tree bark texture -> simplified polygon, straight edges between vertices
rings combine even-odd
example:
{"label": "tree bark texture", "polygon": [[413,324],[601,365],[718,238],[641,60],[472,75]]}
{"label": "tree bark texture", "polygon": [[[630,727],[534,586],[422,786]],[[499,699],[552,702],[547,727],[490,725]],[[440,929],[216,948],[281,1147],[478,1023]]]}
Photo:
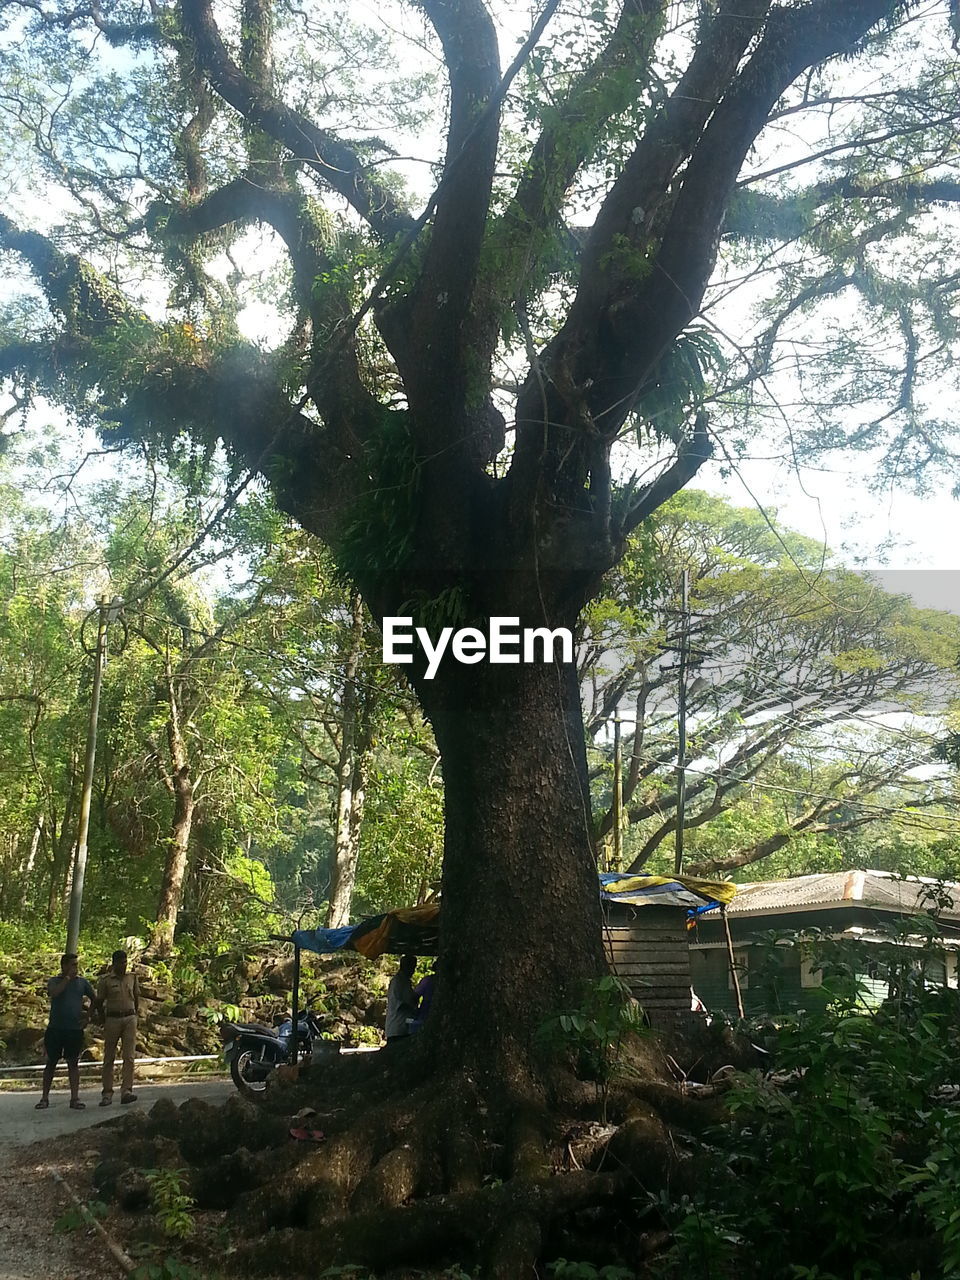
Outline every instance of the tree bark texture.
{"label": "tree bark texture", "polygon": [[446,810],[441,939],[437,989],[429,1032],[442,1044],[445,1064],[479,1072],[478,1084],[523,1094],[535,1076],[530,1064],[537,1030],[542,1020],[579,1000],[584,982],[604,972],[598,887],[583,780],[584,735],[569,712],[578,692],[573,670],[565,665],[509,665],[464,667],[451,664],[417,690],[433,724],[444,765]]}

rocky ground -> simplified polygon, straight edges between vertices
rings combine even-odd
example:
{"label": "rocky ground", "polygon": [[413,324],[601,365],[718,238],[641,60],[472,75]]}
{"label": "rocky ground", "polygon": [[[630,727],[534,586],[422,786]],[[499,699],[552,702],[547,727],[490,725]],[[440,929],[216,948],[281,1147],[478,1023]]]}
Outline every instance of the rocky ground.
{"label": "rocky ground", "polygon": [[[5,1143],[0,1133],[0,1280],[100,1280],[124,1274],[97,1232],[80,1222],[64,1188],[52,1176],[58,1171],[85,1204],[93,1205],[103,1224],[134,1261],[136,1278],[163,1274],[163,1260],[176,1254],[175,1274],[185,1280],[217,1280],[219,1256],[231,1249],[222,1211],[191,1212],[191,1239],[182,1242],[168,1237],[151,1202],[138,1201],[145,1169],[177,1165],[160,1137],[151,1149],[146,1128],[153,1103],[141,1085],[144,1103],[135,1116],[119,1110],[102,1125],[103,1112],[66,1113],[71,1119],[96,1120],[95,1125],[23,1146],[26,1130]],[[288,951],[267,947],[183,962],[134,964],[142,990],[138,1055],[164,1057],[220,1052],[219,1023],[222,1018],[273,1022],[289,1014],[293,963]],[[320,1015],[330,1039],[346,1048],[381,1044],[386,988],[395,963],[371,963],[356,957],[302,957],[301,1000],[308,999]],[[57,971],[55,955],[19,957],[6,954],[0,958],[0,1066],[40,1063],[49,1003],[45,992],[46,978]],[[207,1129],[220,1108],[195,1101],[186,1110],[187,1128]],[[256,1125],[256,1113],[236,1097],[227,1112],[230,1127]],[[288,1145],[295,1159],[299,1144],[289,1138],[290,1121],[278,1126],[275,1118],[268,1144]],[[94,1022],[88,1027],[86,1059],[99,1060],[102,1055],[102,1029]],[[126,1185],[119,1189],[110,1181],[110,1159],[116,1161],[118,1140],[122,1146]],[[165,1099],[157,1115],[169,1123],[175,1102]],[[85,974],[95,985],[98,973],[86,968]],[[149,1134],[158,1132],[157,1122],[150,1121]]]}
{"label": "rocky ground", "polygon": [[[270,1024],[289,1013],[293,963],[290,957],[265,948],[256,953],[228,953],[189,964],[134,964],[141,986],[141,1017],[138,1029],[138,1053],[142,1056],[167,1057],[219,1052],[218,1024],[222,1018],[262,1021]],[[301,1000],[308,997],[322,1018],[330,1039],[344,1046],[379,1045],[385,1012],[385,994],[390,972],[389,962],[379,965],[354,957],[303,957]],[[45,991],[46,969],[56,972],[52,957],[43,969],[9,961],[0,979],[0,1065],[15,1065],[41,1062],[43,1033],[49,1006]],[[102,1056],[102,1029],[93,1021],[88,1028],[86,1058],[98,1061]],[[95,985],[98,974],[85,973]]]}
{"label": "rocky ground", "polygon": [[[214,1187],[197,1184],[197,1171],[183,1168],[181,1142],[191,1140],[199,1147],[234,1147],[239,1140],[294,1164],[304,1156],[303,1144],[289,1137],[296,1118],[268,1114],[232,1093],[224,1106],[201,1097],[181,1097],[191,1086],[163,1086],[154,1091],[165,1095],[89,1127],[16,1148],[0,1140],[0,1280],[106,1280],[127,1275],[136,1280],[217,1280],[236,1271],[230,1266],[236,1246],[236,1224],[218,1203]],[[164,1194],[152,1179],[155,1169],[173,1170],[185,1193],[198,1196],[187,1208],[182,1236],[164,1213]],[[67,1190],[53,1175],[62,1177],[129,1262],[125,1268],[118,1262],[100,1232],[82,1221]],[[466,1280],[462,1271],[457,1267],[429,1272],[397,1269],[389,1280]],[[278,1256],[276,1274],[263,1280],[313,1280],[316,1272],[303,1273]],[[367,1280],[368,1270],[345,1268],[335,1271],[344,1280]],[[251,1152],[237,1150],[237,1176],[242,1179]],[[230,1186],[220,1188],[221,1202],[229,1198]]]}

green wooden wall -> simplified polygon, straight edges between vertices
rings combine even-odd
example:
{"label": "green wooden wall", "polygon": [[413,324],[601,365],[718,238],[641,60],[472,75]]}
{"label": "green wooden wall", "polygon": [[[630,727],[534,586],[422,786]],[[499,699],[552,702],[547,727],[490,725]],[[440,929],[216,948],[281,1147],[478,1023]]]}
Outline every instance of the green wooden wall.
{"label": "green wooden wall", "polygon": [[[801,953],[798,947],[776,948],[772,957],[769,947],[758,948],[749,946],[735,948],[739,960],[746,955],[749,978],[746,988],[741,991],[746,1015],[766,1014],[771,1015],[803,1009],[814,1011],[822,1009],[828,997],[823,987],[803,987],[801,980]],[[736,994],[729,982],[729,961],[726,949],[717,947],[702,948],[692,945],[690,951],[690,967],[692,987],[708,1009],[737,1015]],[[888,994],[887,982],[873,977],[864,969],[857,976],[863,1000],[870,1007],[876,1007]],[[945,965],[935,959],[928,963],[926,977],[927,985],[942,985],[946,979]]]}

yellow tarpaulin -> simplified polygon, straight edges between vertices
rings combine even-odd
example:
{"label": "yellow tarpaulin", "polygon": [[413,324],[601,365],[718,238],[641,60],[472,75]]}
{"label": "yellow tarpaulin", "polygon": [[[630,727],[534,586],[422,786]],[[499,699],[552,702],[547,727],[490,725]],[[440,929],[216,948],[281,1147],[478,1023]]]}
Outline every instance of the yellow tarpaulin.
{"label": "yellow tarpaulin", "polygon": [[737,891],[734,883],[688,876],[627,875],[620,877],[605,874],[602,878],[602,890],[605,895],[614,895],[622,901],[633,895],[654,902],[682,904],[678,901],[680,895],[671,886],[679,886],[703,900],[711,900],[724,904],[731,902]]}

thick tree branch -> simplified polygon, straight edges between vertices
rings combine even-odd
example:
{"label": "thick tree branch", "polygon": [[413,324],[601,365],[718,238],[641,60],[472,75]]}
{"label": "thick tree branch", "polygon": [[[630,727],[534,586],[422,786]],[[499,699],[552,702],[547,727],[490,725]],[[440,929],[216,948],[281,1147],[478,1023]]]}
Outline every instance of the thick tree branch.
{"label": "thick tree branch", "polygon": [[952,125],[960,118],[960,111],[951,111],[941,116],[910,125],[902,125],[877,134],[868,135],[822,148],[817,151],[809,151],[799,158],[745,177],[737,184],[742,188],[748,187],[842,153],[858,152],[865,156],[871,154],[871,149],[885,143],[925,133],[939,126]]}
{"label": "thick tree branch", "polygon": [[176,45],[177,68],[183,91],[192,108],[192,114],[180,132],[177,142],[177,150],[183,162],[187,195],[190,200],[200,199],[208,189],[208,175],[206,159],[203,149],[204,140],[216,116],[216,102],[203,77],[192,41],[182,35]]}
{"label": "thick tree branch", "polygon": [[51,308],[63,318],[69,332],[81,329],[88,336],[99,334],[121,321],[133,319],[140,314],[103,275],[74,255],[63,253],[49,238],[31,230],[22,230],[8,217],[0,211],[0,252],[6,250],[18,254],[29,266],[42,288]]}
{"label": "thick tree branch", "polygon": [[[99,0],[91,0],[92,3],[59,13],[46,10],[38,0],[4,0],[0,8],[16,8],[33,13],[37,21],[47,28],[68,30],[79,24],[90,23],[114,48],[129,44],[138,45],[161,38],[163,33],[158,23],[153,21],[127,23],[106,21]],[[155,18],[157,10],[155,5],[150,6]]]}
{"label": "thick tree branch", "polygon": [[[857,797],[846,797],[833,801],[826,799],[792,819],[787,827],[751,845],[722,856],[691,862],[688,867],[688,873],[695,876],[708,876],[733,870],[759,862],[777,852],[801,835],[830,834],[854,830],[881,820],[889,820],[894,811],[885,807],[873,806],[847,818],[830,818],[819,820],[824,812],[831,809],[838,813],[858,802]],[[952,795],[936,795],[916,802],[909,807],[915,809],[944,806],[952,810],[956,810],[956,797]],[[861,795],[874,794],[879,787],[892,782],[893,778],[888,777],[862,791]]]}
{"label": "thick tree branch", "polygon": [[696,474],[699,469],[712,455],[713,448],[709,435],[709,421],[706,411],[701,411],[697,416],[690,439],[680,445],[676,459],[661,475],[634,495],[623,515],[615,535],[622,540],[644,520],[687,484]]}
{"label": "thick tree branch", "polygon": [[353,148],[266,92],[239,68],[229,55],[213,16],[209,0],[183,0],[182,6],[185,25],[196,46],[198,57],[214,89],[251,125],[260,129],[285,147],[294,158],[301,160],[329,187],[341,194],[383,240],[391,240],[411,226],[410,216],[397,202],[392,192],[372,178]]}
{"label": "thick tree branch", "polygon": [[714,262],[721,223],[744,160],[779,97],[804,70],[846,50],[896,7],[895,0],[821,0],[798,8],[773,8],[757,47],[717,107],[691,157],[645,284],[634,298],[628,296],[612,310],[613,325],[621,337],[631,365],[644,365],[659,358],[664,330],[679,333],[699,307]]}
{"label": "thick tree branch", "polygon": [[[483,0],[414,0],[428,18],[441,41],[450,87],[450,118],[447,137],[447,164],[460,153],[465,143],[480,150],[488,150],[491,138],[478,138],[473,131],[478,113],[494,94],[500,79],[497,33]],[[494,120],[492,146],[496,146],[496,124]]]}
{"label": "thick tree branch", "polygon": [[[494,176],[501,112],[487,109],[494,102],[501,79],[496,29],[482,0],[418,0],[440,37],[450,85],[450,113],[443,180],[437,193],[432,231],[414,295],[399,310],[418,337],[420,360],[409,368],[410,390],[430,416],[440,408],[426,389],[445,383],[440,399],[449,404],[449,384],[461,379],[468,344],[462,331],[472,300]],[[425,368],[417,369],[426,351]]]}
{"label": "thick tree branch", "polygon": [[170,214],[163,230],[171,235],[199,236],[233,223],[260,221],[272,227],[280,236],[288,249],[295,274],[298,299],[303,306],[309,302],[314,283],[321,270],[330,267],[322,248],[323,231],[311,214],[309,201],[298,192],[265,187],[256,174],[243,174],[212,192],[201,201],[179,207]]}
{"label": "thick tree branch", "polygon": [[593,314],[608,288],[612,268],[606,261],[617,236],[637,242],[639,233],[652,228],[671,183],[683,162],[691,155],[707,123],[728,86],[747,47],[760,28],[770,7],[769,0],[724,0],[704,33],[677,87],[652,120],[605,199],[585,247],[577,309]]}
{"label": "thick tree branch", "polygon": [[593,434],[606,442],[614,438],[633,407],[647,369],[682,329],[662,329],[665,340],[651,358],[625,349],[619,334],[615,341],[610,325],[613,262],[622,276],[625,259],[634,275],[621,289],[638,293],[637,264],[645,259],[644,251],[623,252],[668,198],[671,181],[685,158],[689,155],[769,7],[769,0],[722,0],[673,94],[658,110],[602,206],[584,251],[577,297],[563,326],[529,373],[516,406],[517,444],[508,479],[516,503],[528,503],[530,494],[562,461],[568,473],[562,490],[571,495],[582,487],[588,465],[586,436]]}
{"label": "thick tree branch", "polygon": [[689,864],[688,873],[695,876],[705,876],[737,869],[766,859],[802,835],[828,834],[857,829],[877,819],[875,814],[862,814],[857,817],[833,822],[828,821],[816,822],[811,815],[805,814],[792,821],[788,827],[736,852],[722,857],[702,859]]}
{"label": "thick tree branch", "polygon": [[[804,70],[846,50],[896,7],[895,0],[819,0],[799,8],[776,7],[769,12],[757,45],[728,89],[729,76],[762,19],[764,6],[737,4],[735,14],[718,10],[710,37],[701,44],[677,91],[648,130],[602,208],[586,250],[579,294],[564,326],[543,357],[554,386],[581,388],[584,407],[605,434],[615,434],[630,411],[647,375],[699,308],[714,262],[721,223],[745,157],[780,95]],[[519,427],[542,418],[532,378],[519,399],[518,432],[530,441],[519,439],[515,465],[524,466],[526,449],[541,453],[537,429]],[[549,407],[551,420],[565,421],[570,392],[554,395]],[[691,155],[675,198],[668,185],[687,152]],[[696,109],[686,103],[691,77],[699,84]]]}
{"label": "thick tree branch", "polygon": [[[281,505],[311,530],[334,540],[355,487],[362,479],[355,466],[357,422],[350,418],[333,422],[348,432],[343,438],[313,422],[291,403],[277,359],[243,343],[219,353],[199,348],[193,358],[170,354],[167,326],[155,326],[102,275],[76,255],[63,254],[45,235],[19,229],[6,215],[0,214],[0,250],[14,251],[28,263],[55,312],[62,318],[65,332],[38,351],[35,344],[16,344],[0,349],[0,367],[12,375],[18,371],[13,362],[18,351],[32,372],[53,389],[65,372],[72,371],[78,379],[73,398],[82,387],[98,389],[98,413],[106,437],[124,441],[172,438],[183,432],[202,439],[217,435],[252,469],[270,478]],[[104,380],[98,369],[98,341],[135,325],[139,347],[131,368]],[[332,376],[316,390],[338,407],[348,390]],[[369,395],[360,408],[373,412]],[[327,448],[317,447],[320,434],[325,434]],[[157,356],[151,358],[151,341],[158,343]]]}
{"label": "thick tree branch", "polygon": [[906,179],[867,179],[857,175],[849,175],[829,181],[818,183],[784,197],[740,187],[731,201],[723,226],[723,235],[732,239],[775,239],[779,241],[796,239],[814,229],[819,221],[819,210],[835,201],[883,200],[900,208],[922,208],[939,204],[948,205],[960,202],[960,182],[947,178],[918,181]]}
{"label": "thick tree branch", "polygon": [[[274,0],[242,0],[240,68],[258,88],[261,93],[272,96],[275,91],[273,39],[274,35]],[[247,153],[251,170],[260,174],[263,181],[273,186],[289,186],[289,176],[285,173],[282,161],[283,148],[276,140],[259,128],[247,128]]]}
{"label": "thick tree branch", "polygon": [[523,295],[523,280],[535,272],[552,239],[566,194],[580,169],[598,147],[604,125],[633,102],[662,27],[666,4],[661,0],[625,0],[614,33],[592,63],[578,78],[539,135],[513,197],[491,235],[491,258],[497,263],[496,298],[500,306]]}

